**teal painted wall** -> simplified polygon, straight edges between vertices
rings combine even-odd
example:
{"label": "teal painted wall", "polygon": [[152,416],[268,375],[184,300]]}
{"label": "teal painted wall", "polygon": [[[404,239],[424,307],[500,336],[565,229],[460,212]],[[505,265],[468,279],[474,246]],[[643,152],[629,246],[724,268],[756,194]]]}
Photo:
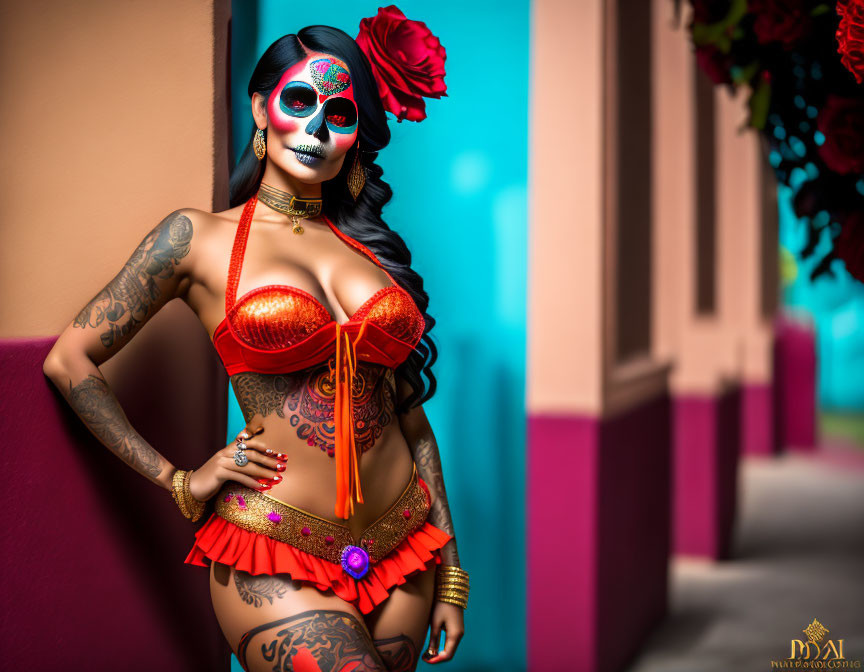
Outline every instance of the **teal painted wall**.
{"label": "teal painted wall", "polygon": [[[466,634],[448,671],[525,670],[525,605],[524,500],[526,279],[529,4],[527,0],[430,3],[404,0],[397,5],[409,18],[424,21],[447,48],[448,98],[427,101],[427,119],[420,123],[391,121],[392,143],[378,156],[395,196],[383,211],[387,223],[405,238],[430,297],[429,311],[438,322],[431,334],[440,352],[434,371],[439,383],[436,395],[425,406],[439,444],[462,565],[471,573],[472,592],[466,615]],[[321,23],[338,27],[355,36],[361,18],[376,14],[379,3],[336,0],[325,5],[266,0],[255,2],[235,0],[232,27],[232,101],[236,152],[242,149],[252,130],[246,86],[257,59],[272,41],[307,25]],[[234,437],[244,424],[233,396],[227,436]],[[421,661],[419,669],[435,669]]]}
{"label": "teal painted wall", "polygon": [[[792,206],[795,190],[780,185],[778,192],[780,241],[785,267],[784,274],[783,303],[787,312],[807,314],[815,326],[818,369],[818,404],[824,410],[848,413],[864,413],[864,344],[864,284],[851,277],[840,259],[832,262],[833,278],[827,275],[811,280],[809,276],[818,261],[830,248],[829,232],[825,230],[813,256],[805,260],[799,259],[799,253],[806,243],[806,225],[796,217]],[[808,177],[800,171],[799,182]]]}

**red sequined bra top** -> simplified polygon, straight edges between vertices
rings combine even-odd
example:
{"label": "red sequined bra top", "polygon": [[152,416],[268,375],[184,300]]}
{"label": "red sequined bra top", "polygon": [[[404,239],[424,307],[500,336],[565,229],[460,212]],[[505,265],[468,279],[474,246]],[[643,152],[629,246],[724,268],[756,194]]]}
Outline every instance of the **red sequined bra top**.
{"label": "red sequined bra top", "polygon": [[341,231],[324,215],[324,220],[338,237],[367,256],[386,273],[392,284],[377,291],[357,309],[347,322],[339,324],[315,296],[301,289],[285,285],[268,285],[253,289],[235,301],[244,255],[257,199],[254,195],[246,204],[234,239],[225,298],[225,316],[213,333],[213,343],[229,375],[245,372],[276,374],[294,372],[329,360],[335,388],[334,410],[337,481],[336,515],[347,519],[353,511],[353,502],[363,502],[359,481],[358,455],[354,441],[354,418],[351,388],[358,360],[395,368],[405,361],[420,340],[425,329],[425,319],[408,292],[399,286],[388,271],[368,248]]}

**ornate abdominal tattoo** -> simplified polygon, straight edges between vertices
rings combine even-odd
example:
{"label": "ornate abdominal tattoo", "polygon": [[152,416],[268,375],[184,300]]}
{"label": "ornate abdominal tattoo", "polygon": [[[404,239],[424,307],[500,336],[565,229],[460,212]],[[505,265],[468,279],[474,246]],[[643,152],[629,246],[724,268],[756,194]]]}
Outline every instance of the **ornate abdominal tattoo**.
{"label": "ornate abdominal tattoo", "polygon": [[[257,415],[265,417],[275,413],[278,417],[286,418],[296,430],[297,436],[311,446],[317,446],[331,457],[335,457],[335,381],[329,370],[327,364],[294,373],[274,375],[254,373],[243,373],[232,375],[231,382],[247,424]],[[355,441],[362,453],[371,449],[394,417],[396,394],[394,370],[382,366],[361,362],[358,366],[352,389]]]}
{"label": "ornate abdominal tattoo", "polygon": [[73,321],[73,328],[106,328],[101,335],[102,344],[108,349],[130,334],[144,321],[153,307],[161,303],[163,293],[158,281],[171,278],[174,274],[174,266],[189,253],[193,231],[192,223],[186,216],[173,212],[148,234],[115,278],[91,300]]}

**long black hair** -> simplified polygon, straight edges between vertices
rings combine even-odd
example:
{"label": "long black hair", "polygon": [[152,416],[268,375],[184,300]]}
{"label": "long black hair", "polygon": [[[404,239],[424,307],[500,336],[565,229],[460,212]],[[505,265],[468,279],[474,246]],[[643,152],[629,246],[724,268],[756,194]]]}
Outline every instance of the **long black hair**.
{"label": "long black hair", "polygon": [[[430,368],[437,359],[437,348],[428,334],[437,321],[427,313],[428,295],[424,290],[422,277],[411,268],[411,253],[401,236],[386,225],[381,216],[383,206],[392,198],[392,188],[382,179],[383,169],[374,162],[380,150],[389,144],[390,133],[385,112],[369,62],[353,38],[335,27],[315,25],[282,37],[269,46],[256,65],[248,86],[249,98],[256,92],[268,99],[286,70],[307,57],[304,46],[310,50],[336,56],[348,65],[358,112],[358,133],[361,163],[365,168],[366,182],[355,203],[347,187],[347,176],[357,151],[356,147],[349,150],[339,175],[322,183],[323,211],[341,231],[368,247],[396,280],[412,297],[425,319],[424,332],[413,353],[397,368],[397,372],[414,390],[395,411],[401,413],[430,399],[436,390],[436,380]],[[249,141],[230,176],[230,207],[242,204],[258,191],[266,164],[255,157],[252,145],[255,128],[253,121]],[[420,373],[425,373],[429,382],[428,390]]]}

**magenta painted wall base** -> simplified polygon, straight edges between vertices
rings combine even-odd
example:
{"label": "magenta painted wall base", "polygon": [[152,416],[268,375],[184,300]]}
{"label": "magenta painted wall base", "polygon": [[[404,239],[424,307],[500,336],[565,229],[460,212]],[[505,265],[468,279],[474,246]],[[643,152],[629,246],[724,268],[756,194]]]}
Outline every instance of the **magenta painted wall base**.
{"label": "magenta painted wall base", "polygon": [[817,366],[815,333],[813,327],[780,317],[776,325],[775,362],[775,375],[777,415],[775,424],[778,434],[778,442],[783,449],[799,451],[815,451],[817,444]]}
{"label": "magenta painted wall base", "polygon": [[[182,564],[197,527],[181,516],[169,493],[137,474],[95,440],[42,373],[42,363],[54,339],[0,341],[0,395],[4,401],[0,431],[7,445],[0,452],[0,468],[6,483],[2,497],[4,516],[0,550],[5,560],[0,585],[7,611],[0,639],[3,670],[108,670],[179,672],[228,670],[230,652],[220,631],[210,603],[208,572]],[[128,397],[124,406],[144,436],[181,464],[201,464],[201,455],[171,438],[182,434],[169,414],[145,398],[136,403]],[[144,390],[166,392],[158,383],[169,377],[156,356],[148,361],[154,380],[144,373],[134,381]],[[224,408],[212,405],[216,421],[224,420]],[[196,423],[199,434],[207,434],[208,427]],[[151,413],[141,413],[141,404],[150,404]]]}
{"label": "magenta painted wall base", "polygon": [[670,530],[669,401],[664,397],[610,419],[581,416],[536,416],[528,418],[527,503],[528,552],[527,579],[528,669],[534,672],[565,670],[569,672],[611,672],[621,669],[637,650],[647,633],[666,611]]}
{"label": "magenta painted wall base", "polygon": [[748,455],[772,456],[780,453],[780,445],[775,431],[774,388],[771,383],[761,384],[748,383],[741,386],[741,453]]}
{"label": "magenta painted wall base", "polygon": [[722,559],[727,558],[730,550],[736,505],[737,475],[740,447],[740,396],[738,388],[731,388],[722,395],[679,395],[673,400],[673,549],[676,554]]}

